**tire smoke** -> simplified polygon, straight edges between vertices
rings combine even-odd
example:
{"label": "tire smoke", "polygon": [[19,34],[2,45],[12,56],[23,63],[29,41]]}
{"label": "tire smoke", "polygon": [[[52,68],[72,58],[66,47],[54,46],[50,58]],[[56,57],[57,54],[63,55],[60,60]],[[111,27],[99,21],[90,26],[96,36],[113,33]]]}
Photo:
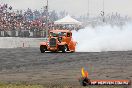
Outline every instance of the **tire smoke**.
{"label": "tire smoke", "polygon": [[113,27],[109,25],[94,27],[96,28],[87,27],[78,31],[79,32],[73,31],[73,39],[77,41],[77,47],[76,51],[79,52],[94,52],[111,51],[125,51],[132,50],[132,24],[129,23],[122,27],[113,26],[115,27]]}

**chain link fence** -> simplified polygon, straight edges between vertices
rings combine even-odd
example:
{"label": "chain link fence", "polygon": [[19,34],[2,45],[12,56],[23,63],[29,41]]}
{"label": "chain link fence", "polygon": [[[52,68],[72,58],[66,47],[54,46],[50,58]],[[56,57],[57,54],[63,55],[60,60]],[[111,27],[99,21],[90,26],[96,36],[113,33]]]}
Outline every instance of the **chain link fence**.
{"label": "chain link fence", "polygon": [[0,31],[0,37],[28,37],[31,38],[29,37],[34,38],[46,37],[46,31],[44,30],[37,30],[33,29],[35,30],[7,30],[9,31],[3,30],[5,31],[1,30]]}

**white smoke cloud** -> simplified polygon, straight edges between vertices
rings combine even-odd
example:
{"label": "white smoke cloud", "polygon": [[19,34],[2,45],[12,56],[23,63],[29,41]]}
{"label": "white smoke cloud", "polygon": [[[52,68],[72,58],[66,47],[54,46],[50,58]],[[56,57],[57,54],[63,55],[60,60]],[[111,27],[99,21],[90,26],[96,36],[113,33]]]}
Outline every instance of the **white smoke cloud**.
{"label": "white smoke cloud", "polygon": [[84,29],[82,29],[77,32],[73,31],[73,36],[74,40],[76,40],[78,42],[77,47],[77,52],[93,52],[110,51],[123,51],[132,50],[132,24],[128,24],[122,27],[123,28],[116,27],[112,27],[108,25],[104,26],[99,26],[95,28],[87,27]]}

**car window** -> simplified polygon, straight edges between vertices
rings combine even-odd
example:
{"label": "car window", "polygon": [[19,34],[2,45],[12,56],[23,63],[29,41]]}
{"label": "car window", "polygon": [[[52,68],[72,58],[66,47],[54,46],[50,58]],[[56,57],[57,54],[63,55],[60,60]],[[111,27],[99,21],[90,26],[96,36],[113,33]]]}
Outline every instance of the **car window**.
{"label": "car window", "polygon": [[67,33],[67,37],[70,37],[71,35],[71,33]]}
{"label": "car window", "polygon": [[56,33],[50,32],[50,36],[57,37],[59,35]]}

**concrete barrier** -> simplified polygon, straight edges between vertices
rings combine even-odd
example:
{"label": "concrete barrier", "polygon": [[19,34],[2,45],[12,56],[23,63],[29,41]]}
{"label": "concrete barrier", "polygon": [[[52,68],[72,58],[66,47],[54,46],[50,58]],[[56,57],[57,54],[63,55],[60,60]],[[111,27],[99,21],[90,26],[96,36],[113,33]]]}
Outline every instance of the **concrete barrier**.
{"label": "concrete barrier", "polygon": [[39,47],[40,42],[45,41],[46,41],[46,38],[26,38],[12,37],[0,37],[0,48],[16,48],[29,47]]}

